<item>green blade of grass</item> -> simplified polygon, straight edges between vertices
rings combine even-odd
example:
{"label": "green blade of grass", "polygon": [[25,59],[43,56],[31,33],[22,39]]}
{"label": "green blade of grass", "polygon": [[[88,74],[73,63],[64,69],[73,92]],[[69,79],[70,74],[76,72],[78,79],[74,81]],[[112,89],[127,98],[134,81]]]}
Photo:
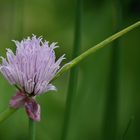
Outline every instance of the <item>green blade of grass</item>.
{"label": "green blade of grass", "polygon": [[[120,60],[121,54],[120,56],[121,51],[120,44],[120,40],[118,39],[112,43],[111,53],[110,66],[109,76],[107,82],[108,82],[108,86],[106,94],[105,109],[103,119],[103,135],[102,133],[103,138],[101,139],[106,140],[115,140],[117,139],[118,131],[118,99],[120,84],[119,86],[120,74]],[[122,14],[121,1],[119,0],[115,1],[113,1],[111,5],[112,7],[112,13],[115,13],[112,15],[113,27],[114,32],[118,31],[120,27],[122,24]]]}
{"label": "green blade of grass", "polygon": [[54,80],[64,73],[68,70],[70,69],[79,63],[84,59],[90,55],[94,53],[98,50],[99,50],[115,40],[120,37],[132,30],[137,27],[140,26],[140,21],[137,22],[129,26],[113,35],[109,37],[103,41],[96,45],[92,47],[77,57],[70,62],[64,65],[53,79],[52,81]]}
{"label": "green blade of grass", "polygon": [[10,107],[8,108],[1,113],[0,116],[0,122],[2,122],[8,118],[10,117],[8,116],[10,116],[17,111],[17,109],[11,108]]}
{"label": "green blade of grass", "polygon": [[[76,92],[77,88],[78,72],[78,67],[73,67],[75,68],[71,69],[70,73],[69,84],[67,96],[66,103],[66,105],[64,117],[64,122],[62,132],[62,136],[61,140],[65,140],[67,139],[67,135],[68,133],[71,116],[72,108],[72,103],[74,99]],[[81,42],[82,23],[82,12],[83,14],[82,9],[83,9],[82,6],[82,0],[77,0],[76,7],[76,15],[75,28],[74,45],[73,51],[72,58],[73,59],[78,56],[80,52]]]}

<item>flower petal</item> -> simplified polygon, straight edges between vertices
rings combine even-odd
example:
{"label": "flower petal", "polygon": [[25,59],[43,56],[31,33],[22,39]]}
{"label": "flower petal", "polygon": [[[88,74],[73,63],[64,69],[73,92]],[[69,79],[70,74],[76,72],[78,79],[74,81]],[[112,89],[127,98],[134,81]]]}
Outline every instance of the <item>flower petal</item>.
{"label": "flower petal", "polygon": [[18,92],[11,98],[10,102],[10,106],[14,108],[19,108],[24,106],[26,97],[24,93]]}
{"label": "flower petal", "polygon": [[39,90],[36,95],[40,95],[45,93],[49,91],[57,91],[57,89],[54,85],[50,84],[49,84],[45,87],[47,88],[40,88],[43,90]]}
{"label": "flower petal", "polygon": [[10,84],[14,85],[18,85],[25,93],[29,94],[38,95],[42,93],[46,92],[50,90],[55,90],[55,87],[51,85],[51,81],[54,77],[60,68],[60,64],[65,58],[63,54],[59,59],[56,60],[55,52],[54,49],[58,47],[54,42],[50,44],[46,41],[42,41],[42,37],[37,38],[34,34],[32,37],[29,37],[19,42],[20,41],[14,41],[16,45],[16,53],[14,53],[11,49],[7,49],[7,59],[1,57],[2,61],[2,64],[0,64],[0,71],[9,82]]}
{"label": "flower petal", "polygon": [[29,99],[29,97],[25,104],[25,108],[27,113],[30,118],[36,121],[40,121],[40,105],[33,99]]}

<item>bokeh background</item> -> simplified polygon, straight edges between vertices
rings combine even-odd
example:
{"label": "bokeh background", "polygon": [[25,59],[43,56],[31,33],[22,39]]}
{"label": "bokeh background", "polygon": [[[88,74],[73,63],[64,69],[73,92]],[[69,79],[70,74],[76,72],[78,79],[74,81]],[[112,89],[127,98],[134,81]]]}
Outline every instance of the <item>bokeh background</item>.
{"label": "bokeh background", "polygon": [[[124,139],[129,140],[140,140],[140,55],[140,28],[138,28],[128,33],[120,39],[92,55],[79,64],[78,86],[74,101],[72,103],[72,112],[66,140],[119,140],[123,139],[123,135],[125,135]],[[75,20],[75,8],[76,0],[67,1],[65,0],[0,0],[0,55],[5,56],[5,49],[8,48],[15,50],[15,44],[10,40],[20,40],[33,34],[40,36],[51,42],[58,42],[60,48],[56,50],[57,57],[65,53],[67,59],[62,63],[64,64],[70,61],[73,47]],[[140,18],[140,0],[83,0],[82,41],[81,52],[86,50],[121,29],[139,20]],[[41,96],[36,100],[41,104],[42,114],[42,121],[36,124],[36,140],[61,140],[61,138],[63,127],[64,114],[66,105],[66,101],[69,77],[69,72],[67,72],[54,82],[58,89],[58,92],[50,92]],[[24,109],[20,109],[7,120],[0,125],[0,140],[24,140],[28,138],[28,119],[25,113]],[[13,87],[0,75],[0,112],[7,108],[11,96],[15,93],[16,89]]]}

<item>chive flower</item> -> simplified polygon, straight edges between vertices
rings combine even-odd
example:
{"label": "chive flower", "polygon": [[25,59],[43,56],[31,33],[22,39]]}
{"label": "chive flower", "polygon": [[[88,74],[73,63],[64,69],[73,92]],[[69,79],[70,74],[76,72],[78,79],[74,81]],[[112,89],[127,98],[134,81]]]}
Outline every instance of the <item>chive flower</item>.
{"label": "chive flower", "polygon": [[6,52],[7,59],[1,57],[2,61],[2,64],[0,64],[0,71],[3,75],[8,81],[11,85],[14,85],[19,88],[15,95],[11,98],[10,103],[10,107],[16,108],[25,107],[28,116],[32,119],[36,121],[40,121],[40,105],[35,101],[36,96],[38,96],[51,90],[56,90],[56,87],[50,83],[51,81],[55,76],[60,68],[60,64],[64,58],[64,54],[57,60],[56,61],[55,53],[54,49],[58,47],[55,43],[50,44],[46,41],[43,42],[41,37],[37,38],[34,34],[31,38],[24,39],[20,42],[18,41],[14,41],[16,45],[16,50],[15,55],[11,49],[7,49],[7,54]]}

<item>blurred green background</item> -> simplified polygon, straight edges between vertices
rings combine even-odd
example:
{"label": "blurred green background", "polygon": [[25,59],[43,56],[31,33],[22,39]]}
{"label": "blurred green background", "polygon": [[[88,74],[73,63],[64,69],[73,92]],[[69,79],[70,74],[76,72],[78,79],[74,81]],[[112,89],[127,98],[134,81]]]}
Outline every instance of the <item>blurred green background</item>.
{"label": "blurred green background", "polygon": [[[72,107],[72,113],[70,121],[70,125],[68,131],[67,140],[121,140],[129,124],[129,127],[124,139],[129,140],[140,140],[140,55],[140,28],[137,28],[124,36],[109,46],[97,52],[83,61],[79,65],[78,86],[78,90],[75,96]],[[75,21],[75,0],[68,1],[64,0],[0,0],[0,55],[5,56],[5,49],[10,48],[15,49],[14,43],[10,40],[19,40],[33,34],[40,36],[42,35],[46,40],[58,42],[59,48],[56,53],[58,57],[64,53],[66,54],[66,60],[62,63],[64,64],[70,61],[73,45]],[[83,16],[82,45],[81,52],[86,50],[121,29],[131,24],[140,19],[140,0],[84,0],[83,5],[84,9]],[[42,121],[36,124],[36,140],[61,140],[62,131],[65,107],[69,77],[69,73],[67,72],[53,83],[58,87],[58,92],[50,92],[42,96],[38,97],[37,101],[41,104],[42,116]],[[20,109],[7,120],[0,125],[0,140],[25,140],[28,136],[28,119],[24,109]],[[0,111],[3,111],[8,105],[10,97],[15,93],[16,89],[13,87],[0,75]]]}

